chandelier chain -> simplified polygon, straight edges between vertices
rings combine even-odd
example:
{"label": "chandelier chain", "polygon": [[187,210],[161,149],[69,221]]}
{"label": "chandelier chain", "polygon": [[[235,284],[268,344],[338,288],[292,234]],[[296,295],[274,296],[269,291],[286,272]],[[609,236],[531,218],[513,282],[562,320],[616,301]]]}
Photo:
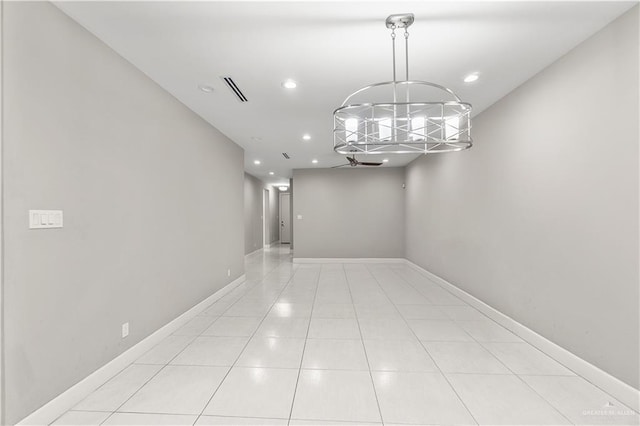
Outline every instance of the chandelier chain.
{"label": "chandelier chain", "polygon": [[408,52],[409,47],[408,40],[409,36],[408,27],[405,27],[404,37],[405,39],[405,58],[406,76],[405,80],[409,82],[409,50]]}
{"label": "chandelier chain", "polygon": [[391,27],[392,50],[392,54],[393,62],[392,60],[393,68],[393,80],[395,83],[396,79],[396,45],[395,41],[396,37],[395,30],[396,29],[395,25]]}

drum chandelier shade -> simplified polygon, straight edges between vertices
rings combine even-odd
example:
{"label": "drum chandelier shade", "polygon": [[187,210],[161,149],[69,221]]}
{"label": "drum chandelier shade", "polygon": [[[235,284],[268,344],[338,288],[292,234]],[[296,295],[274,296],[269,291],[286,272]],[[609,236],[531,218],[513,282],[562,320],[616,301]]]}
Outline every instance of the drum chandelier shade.
{"label": "drum chandelier shade", "polygon": [[[472,147],[470,114],[472,107],[469,103],[462,102],[454,92],[444,86],[424,81],[409,80],[408,65],[408,28],[414,21],[413,14],[390,15],[386,20],[386,27],[391,29],[393,64],[393,81],[378,83],[359,89],[347,97],[340,107],[334,111],[334,151],[341,154],[363,153],[368,154],[403,154],[459,151]],[[396,29],[404,29],[406,74],[404,82],[396,79],[396,51],[395,47]]]}

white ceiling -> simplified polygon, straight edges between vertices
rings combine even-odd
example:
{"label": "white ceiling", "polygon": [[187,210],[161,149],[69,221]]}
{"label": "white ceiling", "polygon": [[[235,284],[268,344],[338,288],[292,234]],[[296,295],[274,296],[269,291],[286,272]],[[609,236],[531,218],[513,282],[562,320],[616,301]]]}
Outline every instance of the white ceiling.
{"label": "white ceiling", "polygon": [[[294,168],[328,167],[346,162],[343,157],[333,152],[332,113],[350,93],[368,84],[391,80],[391,40],[383,21],[390,14],[412,12],[417,19],[410,29],[410,77],[442,84],[452,89],[465,101],[472,103],[476,115],[630,8],[638,2],[518,2],[448,1],[444,2],[346,1],[318,1],[98,2],[55,2],[58,7],[110,46],[182,102],[245,149],[245,170],[269,183],[283,182],[290,177]],[[237,101],[220,76],[232,76],[249,100],[246,104]],[[390,156],[388,166],[400,166],[409,162],[414,156]],[[479,72],[481,77],[476,83],[466,84],[461,79],[470,72]],[[289,77],[298,83],[296,90],[286,90],[280,84]],[[214,92],[206,94],[197,88],[202,84],[214,87]],[[306,132],[313,137],[308,143],[301,139]],[[291,160],[283,159],[282,152],[290,153]]]}

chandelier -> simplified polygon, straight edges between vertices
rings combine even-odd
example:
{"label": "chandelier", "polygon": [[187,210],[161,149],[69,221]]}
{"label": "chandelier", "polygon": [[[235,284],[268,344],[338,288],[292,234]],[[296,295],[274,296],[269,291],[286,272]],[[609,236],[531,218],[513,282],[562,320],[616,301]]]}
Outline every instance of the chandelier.
{"label": "chandelier", "polygon": [[[393,81],[378,83],[359,89],[347,97],[340,107],[334,111],[334,151],[341,154],[363,153],[368,154],[403,154],[459,151],[472,147],[470,114],[472,107],[469,103],[462,102],[453,91],[443,86],[425,81],[409,80],[408,45],[408,28],[414,21],[414,14],[396,14],[388,17],[384,23],[391,30],[393,65]],[[400,82],[396,77],[396,29],[404,29],[405,49],[405,80]]]}

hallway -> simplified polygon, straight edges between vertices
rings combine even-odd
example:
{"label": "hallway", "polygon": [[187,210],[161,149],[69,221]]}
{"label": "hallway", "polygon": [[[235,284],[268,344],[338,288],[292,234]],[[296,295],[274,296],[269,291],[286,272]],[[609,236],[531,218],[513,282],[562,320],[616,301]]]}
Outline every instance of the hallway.
{"label": "hallway", "polygon": [[289,247],[278,246],[247,256],[245,281],[58,419],[54,424],[136,424],[211,425],[234,424],[303,425],[348,422],[384,424],[638,424],[639,415],[525,342],[405,264],[292,264]]}

